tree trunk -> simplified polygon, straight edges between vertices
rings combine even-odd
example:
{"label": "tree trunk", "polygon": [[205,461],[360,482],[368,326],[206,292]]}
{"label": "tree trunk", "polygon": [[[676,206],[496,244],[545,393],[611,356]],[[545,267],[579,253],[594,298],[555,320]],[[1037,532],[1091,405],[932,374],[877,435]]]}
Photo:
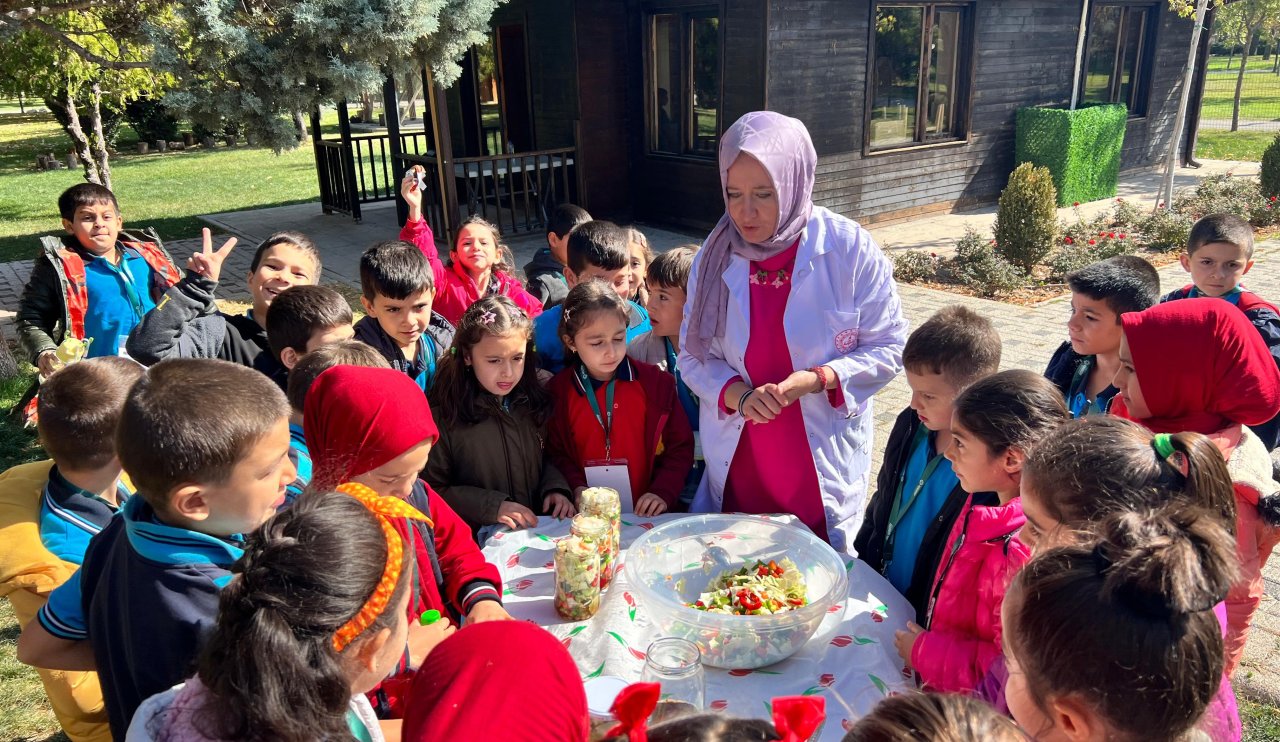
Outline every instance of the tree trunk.
{"label": "tree trunk", "polygon": [[20,109],[20,114],[25,114],[25,107],[24,96],[23,92],[19,91],[18,98],[19,105]]}
{"label": "tree trunk", "polygon": [[1246,40],[1241,53],[1240,64],[1234,93],[1232,122],[1230,130],[1234,132],[1238,130],[1240,114],[1240,104],[1243,84],[1247,68],[1247,64],[1249,57],[1249,51],[1254,39],[1256,29],[1252,26],[1247,30]]}
{"label": "tree trunk", "polygon": [[294,111],[293,116],[294,124],[296,133],[297,141],[301,143],[307,138],[307,131],[303,113],[300,111]]}
{"label": "tree trunk", "polygon": [[57,117],[61,120],[65,120],[64,129],[71,140],[76,154],[84,170],[85,179],[90,183],[102,184],[102,180],[95,160],[92,155],[89,142],[81,124],[75,100],[69,88],[61,100],[45,99],[51,110],[61,109],[62,116]]}
{"label": "tree trunk", "polygon": [[1181,144],[1183,128],[1186,121],[1194,69],[1197,59],[1200,39],[1208,9],[1209,0],[1197,0],[1195,16],[1187,59],[1183,68],[1183,77],[1177,113],[1173,125],[1173,129],[1165,159],[1165,171],[1161,186],[1161,195],[1162,201],[1156,206],[1171,211],[1173,187],[1179,148]]}
{"label": "tree trunk", "polygon": [[92,86],[91,92],[90,122],[93,132],[93,155],[96,160],[101,184],[110,191],[112,187],[107,140],[103,130],[103,123],[101,107],[101,87],[96,81]]}

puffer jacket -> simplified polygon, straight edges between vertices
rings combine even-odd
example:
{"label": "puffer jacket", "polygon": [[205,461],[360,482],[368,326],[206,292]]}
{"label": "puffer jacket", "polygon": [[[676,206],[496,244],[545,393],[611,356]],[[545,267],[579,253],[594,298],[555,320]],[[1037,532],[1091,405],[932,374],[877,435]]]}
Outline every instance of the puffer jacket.
{"label": "puffer jacket", "polygon": [[[46,603],[49,593],[70,578],[78,566],[55,557],[41,542],[38,524],[40,502],[53,462],[47,460],[16,466],[0,474],[0,596],[7,597],[20,627],[24,627]],[[56,718],[66,734],[74,742],[109,742],[111,735],[98,675],[94,672],[77,672],[36,669]]]}
{"label": "puffer jacket", "polygon": [[531,295],[540,300],[545,309],[561,304],[567,296],[568,288],[563,272],[564,266],[555,259],[549,248],[544,247],[538,250],[523,269],[526,276],[526,289]]}
{"label": "puffer jacket", "polygon": [[[406,222],[400,233],[399,238],[417,246],[428,260],[433,270],[436,291],[433,309],[456,327],[468,308],[482,297],[474,280],[455,262],[447,266],[441,261],[431,228],[425,220]],[[518,279],[494,268],[489,282],[489,294],[499,294],[507,296],[532,319],[543,312],[543,303],[527,291]]]}
{"label": "puffer jacket", "polygon": [[[1239,431],[1223,431],[1211,437],[1227,455],[1228,469],[1232,477],[1236,508],[1236,540],[1241,569],[1240,578],[1227,595],[1226,603],[1228,628],[1225,639],[1226,671],[1229,677],[1234,673],[1243,655],[1249,629],[1264,592],[1263,570],[1272,552],[1280,542],[1280,527],[1266,522],[1259,509],[1260,498],[1276,494],[1280,486],[1272,477],[1271,459],[1263,442],[1248,427],[1236,426]],[[1223,443],[1238,435],[1238,444]]]}
{"label": "puffer jacket", "polygon": [[528,407],[517,402],[504,412],[493,395],[486,395],[480,402],[488,414],[479,423],[442,427],[439,440],[432,448],[423,477],[474,531],[485,525],[496,523],[500,506],[509,499],[542,515],[542,500],[549,494],[558,491],[570,497],[571,490],[563,475],[548,459],[545,449],[545,436]]}
{"label": "puffer jacket", "polygon": [[1001,655],[1001,608],[1006,591],[1015,574],[1029,559],[1030,549],[1015,537],[1026,520],[1018,497],[1002,506],[993,494],[981,493],[967,498],[947,541],[933,586],[924,632],[916,639],[910,660],[926,688],[941,692],[972,692]]}

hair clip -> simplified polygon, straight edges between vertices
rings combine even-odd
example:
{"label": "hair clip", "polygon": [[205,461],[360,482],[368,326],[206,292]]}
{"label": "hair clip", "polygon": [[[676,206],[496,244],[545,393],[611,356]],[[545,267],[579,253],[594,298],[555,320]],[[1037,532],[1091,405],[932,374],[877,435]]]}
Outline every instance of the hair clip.
{"label": "hair clip", "polygon": [[456,346],[453,346],[449,348],[449,353],[452,357],[457,355],[457,350]]}
{"label": "hair clip", "polygon": [[1159,433],[1153,437],[1151,445],[1159,457],[1177,471],[1184,477],[1189,476],[1190,465],[1187,456],[1174,448],[1171,435],[1167,433]]}
{"label": "hair clip", "polygon": [[623,689],[616,698],[611,708],[611,713],[620,722],[607,733],[608,738],[626,735],[628,742],[645,742],[647,738],[647,720],[656,707],[661,693],[660,683],[635,683]]}
{"label": "hair clip", "polygon": [[486,325],[491,325],[496,319],[496,314],[491,310],[483,312],[480,318],[480,322]]}

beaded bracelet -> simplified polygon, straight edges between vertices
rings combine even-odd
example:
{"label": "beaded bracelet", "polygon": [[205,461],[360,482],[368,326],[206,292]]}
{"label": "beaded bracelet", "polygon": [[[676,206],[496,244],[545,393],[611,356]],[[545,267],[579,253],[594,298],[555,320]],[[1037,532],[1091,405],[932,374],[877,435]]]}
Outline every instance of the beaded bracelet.
{"label": "beaded bracelet", "polygon": [[820,383],[820,389],[814,393],[819,393],[827,390],[828,382],[828,375],[824,366],[816,366],[808,370],[816,374]]}

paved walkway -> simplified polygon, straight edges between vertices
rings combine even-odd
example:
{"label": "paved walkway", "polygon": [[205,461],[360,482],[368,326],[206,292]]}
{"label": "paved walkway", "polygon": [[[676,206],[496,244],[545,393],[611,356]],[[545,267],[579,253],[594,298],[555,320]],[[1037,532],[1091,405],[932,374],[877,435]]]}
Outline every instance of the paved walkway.
{"label": "paved walkway", "polygon": [[[348,217],[321,215],[316,204],[207,216],[213,225],[242,239],[223,272],[230,278],[218,289],[220,298],[243,301],[248,297],[244,282],[255,244],[272,231],[295,228],[312,236],[321,247],[325,264],[323,282],[358,286],[358,259],[361,249],[378,240],[394,238],[397,232],[392,205],[376,205],[366,210],[364,224],[356,225]],[[913,327],[943,306],[961,302],[993,319],[1003,339],[1003,367],[1042,371],[1053,350],[1064,339],[1068,308],[1065,296],[1027,307],[941,292],[904,284],[899,287],[905,311]],[[1266,573],[1266,594],[1237,679],[1239,690],[1280,706],[1280,559],[1274,559]],[[954,242],[967,222],[989,227],[992,212],[939,216],[872,230],[876,237],[891,250]],[[879,393],[875,399],[877,427],[873,471],[878,470],[885,441],[897,413],[908,404],[909,390],[901,375]],[[1260,245],[1256,255],[1258,262],[1247,283],[1262,295],[1280,298],[1280,241]],[[0,327],[10,321],[29,268],[29,262],[0,264]],[[656,251],[703,237],[643,226]],[[519,266],[542,244],[542,237],[535,235],[508,240]],[[1155,192],[1159,176],[1150,176],[1153,180],[1134,179],[1125,183],[1123,192],[1136,200]],[[1176,263],[1159,270],[1164,287],[1183,286],[1187,278]],[[167,245],[180,263],[199,246],[199,239],[170,241]],[[1194,174],[1232,169],[1235,165],[1215,163],[1200,171],[1185,171]],[[1110,208],[1109,201],[1088,208]]]}

